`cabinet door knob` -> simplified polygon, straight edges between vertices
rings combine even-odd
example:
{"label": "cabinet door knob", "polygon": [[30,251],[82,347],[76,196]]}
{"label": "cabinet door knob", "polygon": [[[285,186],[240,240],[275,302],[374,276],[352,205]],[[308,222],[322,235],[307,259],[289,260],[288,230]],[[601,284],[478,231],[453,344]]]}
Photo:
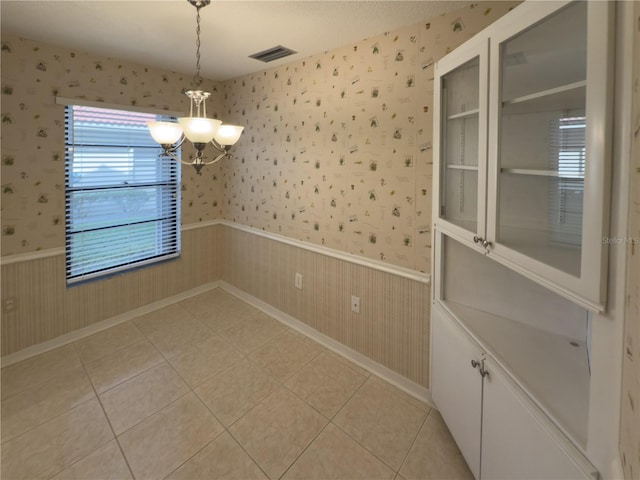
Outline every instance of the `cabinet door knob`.
{"label": "cabinet door knob", "polygon": [[484,241],[484,239],[483,238],[476,235],[473,238],[474,243],[480,243]]}
{"label": "cabinet door knob", "polygon": [[488,248],[492,246],[492,242],[491,242],[487,240],[483,240],[482,243],[483,247]]}
{"label": "cabinet door knob", "polygon": [[488,370],[485,369],[484,366],[481,366],[480,371],[479,371],[482,377],[485,378],[483,377],[489,376],[489,374]]}
{"label": "cabinet door knob", "polygon": [[472,359],[471,362],[471,366],[474,368],[476,368],[481,364],[477,361]]}

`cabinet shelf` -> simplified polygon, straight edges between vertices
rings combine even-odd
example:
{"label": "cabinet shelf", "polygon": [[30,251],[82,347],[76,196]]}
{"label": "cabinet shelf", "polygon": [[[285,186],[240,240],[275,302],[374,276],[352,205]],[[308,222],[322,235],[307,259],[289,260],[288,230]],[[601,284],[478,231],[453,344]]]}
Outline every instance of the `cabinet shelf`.
{"label": "cabinet shelf", "polygon": [[530,113],[548,111],[554,111],[578,109],[584,110],[586,97],[586,81],[578,81],[550,89],[506,100],[502,102],[503,114]]}
{"label": "cabinet shelf", "polygon": [[457,320],[496,361],[504,369],[512,375],[526,392],[551,418],[555,418],[565,433],[585,449],[587,437],[590,375],[587,347],[584,341],[576,341],[567,337],[550,333],[513,320],[489,313],[455,302],[448,300],[441,302]]}
{"label": "cabinet shelf", "polygon": [[567,174],[563,174],[555,170],[527,169],[517,168],[500,168],[501,173],[506,173],[516,175],[524,175],[539,176],[560,178],[573,179],[584,179],[584,175]]}
{"label": "cabinet shelf", "polygon": [[479,113],[479,109],[473,109],[455,114],[449,115],[447,118],[447,120],[463,119],[471,117],[477,117]]}
{"label": "cabinet shelf", "polygon": [[478,166],[476,165],[472,165],[452,164],[447,164],[447,166],[446,166],[448,169],[459,170],[478,171]]}

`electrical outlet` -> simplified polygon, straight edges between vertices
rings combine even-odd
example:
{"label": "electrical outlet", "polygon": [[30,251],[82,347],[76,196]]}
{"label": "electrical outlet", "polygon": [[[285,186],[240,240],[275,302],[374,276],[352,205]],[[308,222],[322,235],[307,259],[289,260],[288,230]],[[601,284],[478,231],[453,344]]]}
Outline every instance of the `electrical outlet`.
{"label": "electrical outlet", "polygon": [[360,298],[352,294],[351,299],[351,311],[355,313],[360,313]]}
{"label": "electrical outlet", "polygon": [[2,301],[2,309],[4,313],[10,313],[15,311],[16,309],[16,302],[15,297],[10,297]]}
{"label": "electrical outlet", "polygon": [[294,285],[295,283],[295,288],[300,289],[304,288],[303,287],[303,279],[302,274],[298,273],[295,274],[295,278]]}

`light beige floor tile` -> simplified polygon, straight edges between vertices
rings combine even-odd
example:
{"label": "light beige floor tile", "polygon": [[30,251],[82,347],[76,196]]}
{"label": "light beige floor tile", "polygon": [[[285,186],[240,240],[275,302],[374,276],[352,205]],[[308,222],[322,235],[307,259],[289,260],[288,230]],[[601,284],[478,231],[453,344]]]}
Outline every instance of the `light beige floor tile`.
{"label": "light beige floor tile", "polygon": [[167,478],[167,480],[194,480],[198,479],[215,480],[267,480],[267,477],[229,434],[224,432]]}
{"label": "light beige floor tile", "polygon": [[179,305],[189,312],[192,315],[198,318],[206,318],[224,308],[224,304],[231,301],[235,298],[230,294],[219,288],[217,288],[210,291],[192,297],[180,302]]}
{"label": "light beige floor tile", "polygon": [[224,339],[217,336],[213,336],[207,340],[196,343],[194,347],[182,354],[171,358],[170,362],[188,384],[193,388],[197,387],[207,379],[228,368],[245,356],[234,348]]}
{"label": "light beige floor tile", "polygon": [[243,318],[248,318],[260,312],[261,311],[240,299],[232,295],[230,299],[221,305],[220,306],[220,310],[225,313],[232,316]]}
{"label": "light beige floor tile", "polygon": [[193,393],[189,393],[118,437],[126,458],[137,480],[150,479],[155,480],[164,478],[201,449],[225,429],[222,426]]}
{"label": "light beige floor tile", "polygon": [[380,480],[384,479],[389,480],[394,478],[395,472],[347,435],[331,423],[320,434],[286,473],[283,478],[287,480]]}
{"label": "light beige floor tile", "polygon": [[328,418],[332,418],[364,382],[367,378],[338,360],[329,351],[324,351],[286,382],[286,386]]}
{"label": "light beige floor tile", "polygon": [[432,410],[420,431],[416,440],[399,472],[407,480],[424,480],[465,479],[472,480],[473,476],[438,411]]}
{"label": "light beige floor tile", "polygon": [[193,319],[192,315],[178,303],[154,311],[147,314],[136,317],[133,321],[141,332],[147,336],[159,329],[165,328],[186,319]]}
{"label": "light beige floor tile", "polygon": [[426,407],[420,408],[389,389],[382,386],[378,383],[368,379],[338,414],[334,419],[334,423],[350,435],[396,471],[400,468],[402,462],[409,450],[428,411]]}
{"label": "light beige floor tile", "polygon": [[25,360],[1,369],[1,376],[2,387],[1,392],[2,400],[25,389],[47,381],[52,377],[65,371],[71,369],[81,366],[81,361],[73,345],[66,345]]}
{"label": "light beige floor tile", "polygon": [[330,355],[338,361],[347,366],[358,373],[368,378],[372,376],[371,372],[360,366],[348,359],[334,352],[327,350]]}
{"label": "light beige floor tile", "polygon": [[314,342],[307,337],[298,333],[286,326],[281,322],[266,313],[256,309],[254,313],[246,317],[246,321],[258,327],[267,328],[272,328],[276,330],[285,331],[298,336],[302,340],[312,342],[321,349],[320,345]]}
{"label": "light beige floor tile", "polygon": [[389,391],[395,395],[400,397],[416,406],[417,408],[429,411],[431,408],[428,404],[405,392],[386,381],[374,375],[370,375],[370,381],[384,388]]}
{"label": "light beige floor tile", "polygon": [[104,330],[76,342],[76,348],[81,359],[85,364],[94,361],[103,356],[144,339],[144,337],[134,323],[129,321]]}
{"label": "light beige floor tile", "polygon": [[1,407],[2,419],[2,439],[3,443],[30,429],[47,421],[60,414],[65,412],[95,396],[93,387],[81,365],[70,370],[66,370],[62,373],[54,376],[48,381],[26,389],[2,401]]}
{"label": "light beige floor tile", "polygon": [[272,340],[251,354],[250,357],[274,378],[281,382],[285,381],[294,374],[298,372],[308,363],[320,354],[322,350],[319,346],[304,341],[289,332],[277,336]]}
{"label": "light beige floor tile", "polygon": [[164,359],[152,344],[147,340],[143,340],[106,355],[95,361],[88,363],[85,367],[96,390],[100,394],[115,386],[164,361]]}
{"label": "light beige floor tile", "polygon": [[238,441],[271,479],[279,478],[329,421],[288,390],[280,388],[264,400],[231,427],[230,432]]}
{"label": "light beige floor tile", "polygon": [[189,388],[174,369],[166,361],[113,388],[100,396],[101,402],[117,436],[187,393]]}
{"label": "light beige floor tile", "polygon": [[162,354],[166,358],[168,358],[185,353],[196,343],[213,337],[213,332],[194,317],[190,317],[181,319],[157,329],[148,334],[147,337]]}
{"label": "light beige floor tile", "polygon": [[1,478],[15,480],[23,479],[30,480],[49,478],[58,473],[113,439],[113,434],[97,399],[92,399],[45,423],[2,445]]}
{"label": "light beige floor tile", "polygon": [[244,354],[248,354],[264,345],[277,336],[288,331],[285,327],[279,324],[274,324],[262,325],[258,322],[252,321],[245,319],[229,328],[221,332],[221,335],[227,339],[232,345]]}
{"label": "light beige floor tile", "polygon": [[113,440],[97,450],[80,460],[51,479],[53,480],[132,480],[132,477],[120,449],[115,440]]}
{"label": "light beige floor tile", "polygon": [[253,362],[244,359],[218,375],[213,377],[197,388],[195,392],[225,426],[229,427],[237,420],[277,388],[279,384]]}
{"label": "light beige floor tile", "polygon": [[218,334],[228,329],[235,327],[244,322],[247,319],[241,315],[230,314],[224,311],[217,310],[205,315],[198,315],[197,317],[200,322],[215,333]]}

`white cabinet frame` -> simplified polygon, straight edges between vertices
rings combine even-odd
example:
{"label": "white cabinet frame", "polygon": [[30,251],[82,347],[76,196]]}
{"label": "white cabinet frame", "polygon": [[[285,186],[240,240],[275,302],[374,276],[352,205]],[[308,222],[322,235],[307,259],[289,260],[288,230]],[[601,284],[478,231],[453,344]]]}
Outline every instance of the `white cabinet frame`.
{"label": "white cabinet frame", "polygon": [[611,144],[613,60],[614,2],[588,1],[587,17],[588,21],[587,32],[598,32],[598,35],[587,35],[587,80],[586,109],[587,121],[586,144],[589,160],[586,166],[584,185],[581,264],[580,277],[576,277],[507,247],[499,242],[497,221],[499,208],[498,187],[500,173],[499,164],[501,103],[500,99],[501,85],[501,44],[517,34],[571,3],[572,2],[534,2],[536,5],[525,3],[510,13],[509,22],[497,28],[491,28],[490,52],[491,64],[490,68],[488,164],[487,211],[487,239],[493,243],[490,252],[496,260],[593,311],[604,311],[606,306],[607,267],[608,249],[604,247],[609,229],[611,161],[612,148]]}
{"label": "white cabinet frame", "polygon": [[[606,310],[608,249],[606,244],[609,230],[611,161],[613,62],[615,2],[595,1],[587,2],[587,32],[597,32],[597,35],[587,34],[586,109],[587,120],[586,147],[588,158],[584,178],[583,212],[579,276],[575,276],[500,243],[498,234],[500,155],[501,79],[501,43],[542,21],[550,15],[572,3],[571,1],[525,2],[501,19],[437,62],[435,71],[434,176],[433,225],[519,273],[594,312],[602,312]],[[479,115],[477,213],[477,230],[473,232],[449,221],[441,214],[443,168],[447,168],[442,157],[446,118],[443,118],[443,77],[475,57],[479,57]]]}

